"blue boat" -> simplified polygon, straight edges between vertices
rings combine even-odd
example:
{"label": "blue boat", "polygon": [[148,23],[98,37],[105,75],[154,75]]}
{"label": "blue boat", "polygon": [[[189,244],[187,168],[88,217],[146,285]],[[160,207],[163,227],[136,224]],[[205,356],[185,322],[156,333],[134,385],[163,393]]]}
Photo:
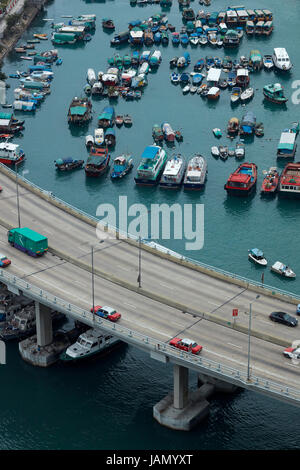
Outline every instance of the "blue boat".
{"label": "blue boat", "polygon": [[113,168],[111,175],[112,180],[113,179],[119,179],[125,176],[133,167],[133,160],[132,155],[128,154],[122,154],[114,159],[114,163]]}
{"label": "blue boat", "polygon": [[172,44],[175,45],[179,45],[180,43],[180,36],[178,32],[173,32],[172,35]]}
{"label": "blue boat", "polygon": [[181,33],[180,37],[180,41],[183,46],[185,46],[189,44],[189,37],[187,33]]}
{"label": "blue boat", "polygon": [[160,31],[157,31],[154,35],[154,43],[157,44],[157,45],[161,43],[162,36]]}
{"label": "blue boat", "polygon": [[188,52],[184,52],[183,57],[185,58],[187,66],[188,65],[189,65],[191,61],[190,54]]}
{"label": "blue boat", "polygon": [[190,77],[189,73],[184,72],[184,74],[183,72],[180,76],[180,83],[185,84],[189,83],[190,81]]}
{"label": "blue boat", "polygon": [[256,118],[253,112],[251,111],[247,111],[245,115],[243,116],[240,127],[240,132],[245,135],[252,135],[255,129],[256,122]]}
{"label": "blue boat", "polygon": [[196,63],[194,67],[194,71],[197,72],[201,72],[202,68],[203,70],[204,64],[204,59],[202,58],[200,59],[199,59]]}
{"label": "blue boat", "polygon": [[106,106],[98,117],[98,127],[103,128],[111,128],[114,124],[115,112],[113,107],[111,106]]}
{"label": "blue boat", "polygon": [[186,32],[189,34],[193,33],[195,28],[194,23],[195,22],[189,21],[186,24]]}
{"label": "blue boat", "polygon": [[200,85],[204,77],[201,73],[195,73],[192,77],[192,81],[193,85],[198,86]]}
{"label": "blue boat", "polygon": [[105,132],[105,138],[104,136],[105,143],[107,147],[114,147],[116,142],[116,138],[114,129],[112,128],[107,128],[107,129]]}
{"label": "blue boat", "polygon": [[132,52],[131,61],[131,65],[135,67],[137,67],[139,64],[140,59],[139,57],[139,53],[138,51],[134,51]]}
{"label": "blue boat", "polygon": [[55,162],[55,166],[57,170],[63,171],[67,171],[78,168],[82,168],[83,164],[84,164],[84,160],[75,160],[72,158],[68,158],[64,159],[57,159]]}

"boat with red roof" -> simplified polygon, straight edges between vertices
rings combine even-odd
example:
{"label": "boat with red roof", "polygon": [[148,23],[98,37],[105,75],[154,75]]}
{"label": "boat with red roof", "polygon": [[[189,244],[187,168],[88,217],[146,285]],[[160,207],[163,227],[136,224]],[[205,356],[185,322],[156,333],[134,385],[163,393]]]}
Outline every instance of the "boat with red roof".
{"label": "boat with red roof", "polygon": [[107,170],[110,159],[110,155],[108,151],[107,147],[102,147],[98,148],[92,147],[88,158],[85,167],[85,172],[87,176],[99,176]]}
{"label": "boat with red roof", "polygon": [[279,182],[279,194],[280,196],[296,198],[300,198],[300,161],[295,163],[288,163],[283,170],[280,177]]}
{"label": "boat with red roof", "polygon": [[267,171],[263,171],[264,177],[264,179],[261,188],[261,195],[273,195],[277,192],[279,181],[279,172],[278,172],[276,167],[272,167]]}
{"label": "boat with red roof", "polygon": [[229,177],[226,184],[225,183],[224,188],[229,195],[240,196],[247,196],[251,194],[256,188],[257,178],[257,168],[256,164],[252,163],[245,162],[240,165]]}

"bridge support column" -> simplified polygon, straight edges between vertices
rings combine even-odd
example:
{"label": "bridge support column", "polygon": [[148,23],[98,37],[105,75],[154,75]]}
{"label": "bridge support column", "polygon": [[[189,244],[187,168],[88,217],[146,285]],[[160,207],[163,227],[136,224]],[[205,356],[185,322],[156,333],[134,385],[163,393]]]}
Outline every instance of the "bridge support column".
{"label": "bridge support column", "polygon": [[209,404],[205,397],[209,396],[213,391],[214,387],[210,386],[196,390],[190,391],[189,389],[188,376],[188,368],[178,365],[174,365],[174,384],[173,393],[170,393],[153,407],[153,417],[162,425],[175,430],[180,430],[189,431],[197,425],[208,415],[209,409]]}
{"label": "bridge support column", "polygon": [[52,323],[51,312],[50,308],[43,305],[36,301],[35,302],[36,323],[37,341],[37,345],[41,347],[46,346],[52,343],[53,337]]}
{"label": "bridge support column", "polygon": [[198,387],[203,387],[206,385],[213,385],[215,390],[215,392],[224,393],[235,393],[238,388],[237,386],[232,384],[210,376],[205,374],[198,374]]}

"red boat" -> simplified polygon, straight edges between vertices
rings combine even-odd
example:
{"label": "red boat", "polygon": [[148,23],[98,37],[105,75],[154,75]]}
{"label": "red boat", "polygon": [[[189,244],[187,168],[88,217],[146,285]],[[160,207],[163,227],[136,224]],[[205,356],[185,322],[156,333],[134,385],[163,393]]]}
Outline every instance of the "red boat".
{"label": "red boat", "polygon": [[25,159],[25,154],[23,150],[20,149],[18,144],[9,143],[7,142],[2,142],[4,143],[0,143],[0,162],[5,164],[8,165],[14,165],[20,162]]}
{"label": "red boat", "polygon": [[86,163],[85,168],[85,172],[87,176],[95,176],[93,177],[99,176],[105,172],[108,166],[110,159],[110,154],[108,154],[108,149],[103,147],[98,148],[92,147],[91,151]]}
{"label": "red boat", "polygon": [[279,182],[279,195],[282,196],[296,198],[300,198],[300,161],[295,163],[288,163],[285,167],[281,174]]}
{"label": "red boat", "polygon": [[279,174],[276,167],[271,167],[266,173],[265,171],[265,175],[261,188],[261,194],[264,195],[274,195],[276,192],[278,188],[279,180]]}
{"label": "red boat", "polygon": [[227,183],[223,186],[229,195],[240,196],[247,196],[251,194],[256,188],[257,178],[257,168],[256,164],[247,162],[241,164],[229,177]]}

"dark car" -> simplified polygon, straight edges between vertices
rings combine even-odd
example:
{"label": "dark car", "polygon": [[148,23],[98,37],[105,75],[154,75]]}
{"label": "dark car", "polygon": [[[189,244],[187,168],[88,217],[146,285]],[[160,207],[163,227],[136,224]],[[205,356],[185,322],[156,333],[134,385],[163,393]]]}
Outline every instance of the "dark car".
{"label": "dark car", "polygon": [[298,324],[298,320],[287,313],[286,312],[282,312],[278,311],[280,312],[272,312],[269,317],[270,317],[271,320],[274,321],[284,324],[288,326],[297,326]]}

